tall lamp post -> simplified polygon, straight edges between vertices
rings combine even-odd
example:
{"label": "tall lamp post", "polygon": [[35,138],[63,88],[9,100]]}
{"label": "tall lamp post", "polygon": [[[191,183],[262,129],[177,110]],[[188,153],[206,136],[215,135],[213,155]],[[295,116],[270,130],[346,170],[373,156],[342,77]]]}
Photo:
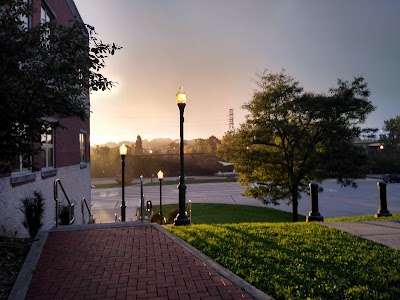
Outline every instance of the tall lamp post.
{"label": "tall lamp post", "polygon": [[141,205],[140,211],[141,217],[141,221],[143,224],[144,216],[144,202],[143,185],[143,175],[140,176],[141,188],[141,203],[140,207]]}
{"label": "tall lamp post", "polygon": [[125,222],[126,218],[126,214],[125,195],[125,190],[124,192],[125,184],[125,174],[124,176],[125,170],[125,157],[127,153],[127,147],[123,144],[122,144],[119,149],[121,157],[122,167],[122,195],[121,214],[121,221],[124,222]]}
{"label": "tall lamp post", "polygon": [[177,216],[174,220],[174,225],[178,226],[185,225],[190,225],[190,220],[185,212],[186,194],[186,190],[184,170],[184,147],[183,130],[184,114],[184,110],[186,105],[187,95],[183,89],[183,87],[180,87],[176,95],[176,99],[177,103],[180,113],[180,181],[178,186],[179,192],[179,212]]}
{"label": "tall lamp post", "polygon": [[160,169],[159,172],[157,174],[158,179],[160,183],[160,210],[161,224],[164,225],[164,221],[162,211],[162,187],[163,173]]}

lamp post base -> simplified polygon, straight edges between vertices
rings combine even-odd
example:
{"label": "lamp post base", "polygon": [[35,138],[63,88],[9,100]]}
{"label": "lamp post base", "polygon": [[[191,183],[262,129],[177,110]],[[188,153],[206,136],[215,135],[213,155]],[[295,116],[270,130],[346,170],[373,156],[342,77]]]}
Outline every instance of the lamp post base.
{"label": "lamp post base", "polygon": [[175,226],[179,226],[190,225],[191,223],[191,222],[187,215],[185,214],[182,215],[178,214],[176,218],[174,220],[174,224]]}
{"label": "lamp post base", "polygon": [[383,216],[385,217],[392,216],[392,215],[388,210],[384,210],[380,209],[375,215],[374,217],[377,218],[379,218]]}
{"label": "lamp post base", "polygon": [[312,215],[311,212],[309,216],[306,216],[306,222],[313,222],[311,221],[323,222],[324,220],[323,216],[319,215]]}
{"label": "lamp post base", "polygon": [[123,204],[121,206],[121,221],[124,222],[126,221],[126,206],[127,205]]}

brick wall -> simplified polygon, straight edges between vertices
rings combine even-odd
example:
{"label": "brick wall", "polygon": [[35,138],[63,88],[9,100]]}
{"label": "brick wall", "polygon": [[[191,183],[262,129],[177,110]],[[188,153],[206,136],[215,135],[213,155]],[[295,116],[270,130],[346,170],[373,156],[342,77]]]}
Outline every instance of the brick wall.
{"label": "brick wall", "polygon": [[55,159],[56,163],[55,165],[57,168],[81,163],[80,162],[80,151],[79,136],[80,132],[86,133],[86,147],[85,151],[86,157],[86,162],[90,162],[90,132],[89,121],[84,122],[76,118],[71,118],[69,119],[65,119],[61,122],[65,129],[58,129],[55,133]]}
{"label": "brick wall", "polygon": [[[48,7],[53,14],[56,19],[58,24],[68,26],[72,20],[76,19],[81,20],[79,12],[75,12],[79,15],[74,14],[71,10],[71,8],[76,8],[74,3],[70,0],[43,0],[44,5]],[[32,17],[32,23],[34,26],[40,23],[40,10],[42,5],[42,1],[38,0],[33,0],[32,5],[33,9],[37,11]]]}

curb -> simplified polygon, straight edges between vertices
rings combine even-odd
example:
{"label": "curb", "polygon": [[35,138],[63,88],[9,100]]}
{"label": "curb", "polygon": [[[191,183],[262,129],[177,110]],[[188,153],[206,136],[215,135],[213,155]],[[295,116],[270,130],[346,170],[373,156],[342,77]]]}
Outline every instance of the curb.
{"label": "curb", "polygon": [[17,300],[24,299],[28,290],[32,277],[34,273],[40,256],[48,235],[48,231],[39,232],[37,238],[33,242],[30,250],[19,273],[12,289],[8,297],[8,300]]}

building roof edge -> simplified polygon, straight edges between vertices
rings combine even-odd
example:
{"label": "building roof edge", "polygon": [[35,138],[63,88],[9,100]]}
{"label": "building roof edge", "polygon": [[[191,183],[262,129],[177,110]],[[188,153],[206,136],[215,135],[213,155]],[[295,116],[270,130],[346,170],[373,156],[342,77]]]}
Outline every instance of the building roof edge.
{"label": "building roof edge", "polygon": [[82,18],[78,10],[74,1],[75,0],[66,0],[66,2],[74,16],[78,21],[84,23]]}

